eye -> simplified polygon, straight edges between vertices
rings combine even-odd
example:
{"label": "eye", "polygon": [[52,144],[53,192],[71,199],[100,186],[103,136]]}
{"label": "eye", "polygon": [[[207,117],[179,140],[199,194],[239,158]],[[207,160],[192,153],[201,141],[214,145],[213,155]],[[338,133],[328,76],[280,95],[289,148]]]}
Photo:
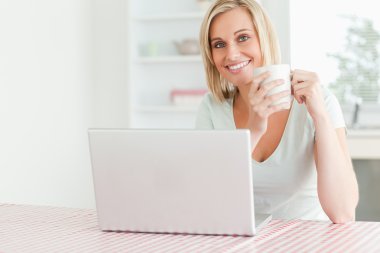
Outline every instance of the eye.
{"label": "eye", "polygon": [[219,42],[221,41],[217,42],[214,44],[214,48],[221,48],[225,46],[225,43],[223,42]]}
{"label": "eye", "polygon": [[239,36],[238,40],[241,42],[248,40],[250,37],[247,35],[242,35],[240,36]]}

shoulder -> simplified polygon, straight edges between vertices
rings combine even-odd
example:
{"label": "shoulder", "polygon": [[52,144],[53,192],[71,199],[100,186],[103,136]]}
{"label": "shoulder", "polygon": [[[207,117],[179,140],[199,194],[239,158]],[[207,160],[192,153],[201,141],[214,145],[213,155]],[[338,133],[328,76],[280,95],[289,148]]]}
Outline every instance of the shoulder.
{"label": "shoulder", "polygon": [[203,97],[202,101],[200,105],[200,109],[207,109],[205,108],[212,109],[223,108],[230,105],[232,101],[228,100],[223,102],[218,101],[213,95],[210,91],[203,96]]}
{"label": "shoulder", "polygon": [[232,101],[228,100],[223,102],[218,101],[211,93],[204,94],[204,96],[198,109],[196,120],[196,128],[207,129],[214,129],[224,127],[230,123],[231,113],[231,107]]}
{"label": "shoulder", "polygon": [[321,86],[323,97],[325,101],[331,100],[332,99],[336,99],[336,97],[332,91],[327,87],[325,86]]}
{"label": "shoulder", "polygon": [[202,102],[202,104],[211,104],[215,102],[215,98],[213,96],[211,92],[207,92],[203,97]]}
{"label": "shoulder", "polygon": [[337,98],[333,92],[327,87],[326,86],[322,86],[322,92],[324,101],[327,111],[329,114],[335,128],[345,127],[345,122],[342,110],[339,102]]}
{"label": "shoulder", "polygon": [[214,104],[221,103],[217,101],[217,100],[211,92],[207,92],[203,97],[203,98],[202,102],[204,103],[211,104],[209,105]]}
{"label": "shoulder", "polygon": [[334,93],[327,87],[326,86],[322,86],[322,95],[324,100],[325,106],[326,106],[328,110],[333,110],[340,109],[340,105],[338,100]]}

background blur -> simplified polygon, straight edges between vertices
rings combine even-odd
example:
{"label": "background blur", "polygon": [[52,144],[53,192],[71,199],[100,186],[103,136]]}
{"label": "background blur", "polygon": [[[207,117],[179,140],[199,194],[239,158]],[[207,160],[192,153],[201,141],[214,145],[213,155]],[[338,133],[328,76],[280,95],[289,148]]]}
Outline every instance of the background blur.
{"label": "background blur", "polygon": [[[92,127],[135,128],[192,128],[198,104],[206,89],[203,67],[197,44],[199,28],[208,1],[194,0],[160,1],[136,0],[66,0],[0,0],[0,202],[34,204],[91,208],[95,207],[87,134],[87,129]],[[380,220],[380,202],[377,197],[380,193],[380,168],[379,41],[380,21],[369,1],[285,0],[260,0],[272,18],[279,35],[284,63],[290,63],[292,67],[318,72],[324,86],[328,85],[340,99],[347,123],[350,149],[359,181],[361,198],[357,216],[358,220]]]}

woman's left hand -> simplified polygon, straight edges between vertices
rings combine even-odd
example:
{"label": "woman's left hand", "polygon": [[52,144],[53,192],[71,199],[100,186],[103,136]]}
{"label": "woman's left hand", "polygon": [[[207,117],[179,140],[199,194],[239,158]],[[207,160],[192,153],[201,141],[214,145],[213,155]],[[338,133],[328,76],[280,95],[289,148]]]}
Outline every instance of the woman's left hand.
{"label": "woman's left hand", "polygon": [[292,82],[291,80],[292,88],[292,92],[295,98],[299,104],[305,103],[308,111],[312,118],[315,118],[326,113],[321,87],[318,75],[312,72],[300,70],[293,70],[292,73]]}

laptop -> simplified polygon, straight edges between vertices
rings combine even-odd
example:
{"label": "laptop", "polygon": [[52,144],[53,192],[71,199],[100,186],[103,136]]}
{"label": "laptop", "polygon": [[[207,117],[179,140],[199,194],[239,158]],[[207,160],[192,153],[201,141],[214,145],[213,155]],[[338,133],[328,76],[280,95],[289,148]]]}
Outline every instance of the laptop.
{"label": "laptop", "polygon": [[207,234],[212,235],[236,235],[253,236],[266,224],[271,220],[271,216],[264,214],[255,214],[252,178],[250,143],[250,135],[248,130],[152,130],[130,129],[88,129],[98,223],[101,230],[106,231],[117,231],[163,233]]}

